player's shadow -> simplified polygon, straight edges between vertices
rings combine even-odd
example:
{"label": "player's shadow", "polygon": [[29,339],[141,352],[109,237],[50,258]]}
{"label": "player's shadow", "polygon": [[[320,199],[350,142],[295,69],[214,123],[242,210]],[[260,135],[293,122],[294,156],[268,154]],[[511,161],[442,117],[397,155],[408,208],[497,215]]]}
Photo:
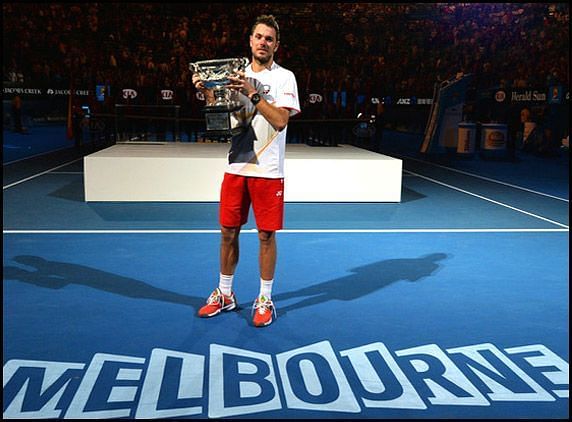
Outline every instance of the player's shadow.
{"label": "player's shadow", "polygon": [[50,289],[61,289],[68,285],[80,285],[122,296],[138,299],[148,299],[189,306],[197,309],[204,304],[204,298],[195,297],[181,294],[155,287],[144,282],[134,279],[76,264],[47,260],[38,256],[21,255],[12,259],[16,262],[34,269],[29,270],[14,266],[3,266],[3,279],[8,280],[15,280]]}
{"label": "player's shadow", "polygon": [[[312,285],[295,291],[275,294],[271,297],[276,305],[278,316],[294,310],[316,305],[333,300],[344,301],[351,301],[368,295],[393,283],[401,280],[415,282],[435,274],[442,266],[438,263],[448,257],[443,253],[435,253],[416,258],[392,259],[358,267],[350,270],[352,274],[339,278]],[[287,305],[281,305],[280,302],[301,297],[300,301]]]}

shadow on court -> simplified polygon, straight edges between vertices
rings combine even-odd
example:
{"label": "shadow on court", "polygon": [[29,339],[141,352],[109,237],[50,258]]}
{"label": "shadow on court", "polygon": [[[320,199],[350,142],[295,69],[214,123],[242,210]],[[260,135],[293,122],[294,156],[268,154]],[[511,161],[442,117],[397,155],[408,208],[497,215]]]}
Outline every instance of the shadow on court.
{"label": "shadow on court", "polygon": [[[291,311],[335,300],[342,301],[351,301],[368,295],[397,281],[407,281],[416,282],[435,273],[442,266],[438,263],[448,257],[443,253],[434,253],[419,258],[395,259],[382,261],[352,269],[350,275],[310,286],[298,290],[273,295],[273,299],[277,306],[277,315],[283,315]],[[189,306],[196,310],[205,304],[205,298],[185,295],[158,288],[141,281],[88,267],[81,265],[55,261],[49,261],[41,257],[26,255],[13,257],[14,262],[33,268],[29,270],[14,266],[4,266],[4,279],[18,281],[44,288],[57,290],[73,284],[80,285],[122,296],[138,299],[148,299]],[[285,306],[280,306],[280,302],[300,297],[298,302]],[[250,320],[250,308],[247,306],[247,319]],[[242,311],[243,307],[239,305],[235,311]]]}
{"label": "shadow on court", "polygon": [[[388,286],[397,281],[405,281],[416,282],[435,273],[442,266],[438,263],[448,257],[445,253],[434,253],[419,258],[386,260],[352,269],[350,275],[303,288],[296,291],[281,293],[272,296],[273,300],[277,305],[277,314],[281,315],[291,311],[319,304],[333,300],[349,301],[363,297]],[[294,298],[302,298],[302,300],[286,306],[280,306],[279,302]]]}
{"label": "shadow on court", "polygon": [[204,304],[205,298],[184,295],[158,288],[141,281],[80,265],[54,261],[49,261],[37,256],[21,255],[12,259],[16,262],[35,269],[30,271],[14,266],[4,266],[4,280],[15,280],[50,289],[60,289],[72,284],[84,286],[118,295],[138,299],[148,299],[189,306],[197,309]]}

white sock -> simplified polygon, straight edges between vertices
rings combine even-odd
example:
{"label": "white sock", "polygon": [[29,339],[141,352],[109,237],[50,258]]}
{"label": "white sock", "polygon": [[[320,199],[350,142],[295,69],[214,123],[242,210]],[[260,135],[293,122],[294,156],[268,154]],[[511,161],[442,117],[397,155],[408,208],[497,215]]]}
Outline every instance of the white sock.
{"label": "white sock", "polygon": [[271,298],[272,288],[274,280],[275,279],[269,280],[265,280],[261,278],[260,281],[260,292],[259,296],[264,296],[269,299]]}
{"label": "white sock", "polygon": [[225,275],[221,273],[220,272],[219,281],[219,288],[223,294],[227,296],[231,295],[232,289],[233,279],[234,275]]}

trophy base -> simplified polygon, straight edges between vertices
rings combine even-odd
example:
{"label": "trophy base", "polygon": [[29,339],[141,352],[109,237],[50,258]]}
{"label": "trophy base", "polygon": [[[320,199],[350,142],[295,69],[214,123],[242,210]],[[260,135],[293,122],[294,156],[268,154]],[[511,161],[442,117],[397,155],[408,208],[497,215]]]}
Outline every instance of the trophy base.
{"label": "trophy base", "polygon": [[239,127],[232,128],[230,116],[232,112],[237,111],[243,107],[240,105],[213,105],[211,106],[206,106],[203,110],[205,114],[206,132],[209,136],[218,137],[231,137],[242,132],[243,129]]}
{"label": "trophy base", "polygon": [[243,128],[233,128],[235,129],[225,130],[216,130],[214,129],[208,130],[204,133],[210,138],[227,141],[229,140],[234,136],[239,134],[243,132]]}
{"label": "trophy base", "polygon": [[243,106],[242,104],[238,103],[230,103],[228,104],[220,104],[208,105],[203,107],[203,111],[206,113],[231,113],[240,110]]}

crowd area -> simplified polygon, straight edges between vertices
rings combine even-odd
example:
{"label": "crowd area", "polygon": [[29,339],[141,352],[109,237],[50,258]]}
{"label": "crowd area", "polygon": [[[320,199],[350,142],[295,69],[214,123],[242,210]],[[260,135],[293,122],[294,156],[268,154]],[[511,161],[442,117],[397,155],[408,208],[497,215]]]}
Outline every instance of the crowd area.
{"label": "crowd area", "polygon": [[[356,113],[371,106],[371,97],[394,96],[432,97],[434,84],[460,74],[473,74],[475,87],[480,90],[495,87],[513,88],[544,87],[557,83],[569,87],[569,3],[190,3],[17,3],[3,2],[3,80],[41,87],[93,87],[100,83],[112,87],[110,104],[114,104],[122,88],[134,88],[140,93],[138,101],[144,105],[160,102],[158,92],[162,89],[174,90],[173,101],[184,106],[192,115],[201,107],[190,79],[189,62],[228,57],[249,56],[248,37],[255,17],[264,13],[275,15],[281,27],[281,45],[275,60],[296,74],[305,117],[355,117]],[[309,103],[309,93],[321,95],[319,107]]]}

